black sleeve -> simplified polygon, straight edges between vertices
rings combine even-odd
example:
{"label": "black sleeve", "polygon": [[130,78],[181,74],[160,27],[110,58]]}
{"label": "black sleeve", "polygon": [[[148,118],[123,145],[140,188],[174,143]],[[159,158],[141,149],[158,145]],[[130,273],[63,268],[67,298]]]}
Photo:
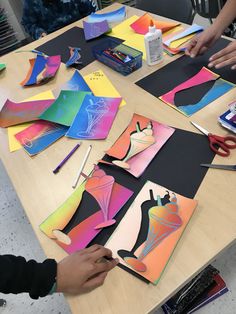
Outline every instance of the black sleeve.
{"label": "black sleeve", "polygon": [[0,292],[5,293],[11,293],[15,294],[23,292],[28,292],[31,298],[36,299],[40,297],[46,296],[50,291],[55,281],[57,273],[57,264],[55,260],[51,259],[47,259],[42,263],[38,263],[34,260],[30,260],[27,262],[24,257],[18,256],[18,257],[11,255],[0,255]]}

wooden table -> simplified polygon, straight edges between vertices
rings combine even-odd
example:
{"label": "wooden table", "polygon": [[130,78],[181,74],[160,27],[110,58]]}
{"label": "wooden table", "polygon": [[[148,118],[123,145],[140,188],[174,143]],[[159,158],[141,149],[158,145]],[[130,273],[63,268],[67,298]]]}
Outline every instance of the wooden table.
{"label": "wooden table", "polygon": [[[91,293],[83,296],[67,298],[73,313],[87,314],[98,313],[106,314],[137,313],[148,313],[160,306],[182,286],[227,248],[235,242],[236,234],[236,215],[235,196],[236,174],[230,171],[210,170],[205,177],[195,197],[199,202],[198,207],[175,251],[160,281],[157,286],[148,285],[117,267],[109,275],[104,285]],[[63,202],[72,192],[71,183],[74,179],[75,171],[80,163],[80,158],[85,152],[90,142],[86,140],[80,149],[80,154],[75,154],[59,175],[55,176],[52,171],[58,163],[74,145],[73,141],[67,138],[62,139],[37,156],[30,158],[22,149],[11,154],[8,148],[7,129],[0,129],[0,156],[12,182],[39,241],[47,256],[59,260],[65,256],[65,252],[39,230],[39,224]],[[108,138],[104,141],[92,141],[93,149],[85,169],[86,174],[92,169],[92,165],[103,156],[104,152],[128,124],[134,112],[147,116],[164,123],[187,130],[197,132],[186,117],[180,114],[134,84],[134,82],[175,59],[165,56],[163,64],[148,68],[145,63],[141,69],[126,77],[121,75],[97,62],[93,62],[80,72],[84,75],[101,68],[109,78],[126,101],[127,105],[120,109]],[[7,62],[7,70],[1,74],[0,83],[0,107],[7,97],[16,101],[21,101],[40,92],[55,88],[70,78],[74,70],[69,70],[62,64],[56,78],[47,84],[42,86],[23,89],[19,84],[28,69],[28,60],[33,54],[20,54],[10,53],[0,59],[0,62]],[[236,88],[195,114],[192,120],[210,130],[223,135],[227,132],[218,125],[217,118],[226,109],[226,104],[236,98]],[[62,33],[70,27],[83,25],[80,21],[26,46],[25,49],[32,49]],[[236,150],[226,160],[216,156],[213,162],[235,164]],[[135,14],[142,15],[142,11],[127,7],[128,17]],[[108,10],[116,8],[120,5],[116,4]]]}

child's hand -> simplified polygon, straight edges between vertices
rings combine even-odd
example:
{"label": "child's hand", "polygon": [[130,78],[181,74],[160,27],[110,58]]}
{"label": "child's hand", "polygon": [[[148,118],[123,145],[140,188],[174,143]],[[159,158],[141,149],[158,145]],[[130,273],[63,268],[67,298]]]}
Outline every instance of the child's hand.
{"label": "child's hand", "polygon": [[185,50],[186,55],[188,55],[193,58],[197,56],[198,55],[202,54],[210,48],[216,41],[221,35],[221,32],[219,31],[213,25],[211,26],[200,34],[201,35],[197,35],[191,40],[186,48],[186,52]]}
{"label": "child's hand", "polygon": [[[72,294],[81,294],[92,290],[102,285],[103,284],[108,272],[115,267],[119,263],[118,259],[112,259],[112,252],[109,250],[99,245],[94,245],[88,248],[77,252],[65,258],[58,263],[57,270],[57,292],[60,292]],[[109,260],[103,258],[107,257]]]}
{"label": "child's hand", "polygon": [[235,70],[236,68],[236,41],[232,41],[228,46],[212,56],[211,57],[209,60],[210,62],[208,65],[208,67],[212,68],[214,67],[218,69],[226,66],[231,65],[231,69]]}

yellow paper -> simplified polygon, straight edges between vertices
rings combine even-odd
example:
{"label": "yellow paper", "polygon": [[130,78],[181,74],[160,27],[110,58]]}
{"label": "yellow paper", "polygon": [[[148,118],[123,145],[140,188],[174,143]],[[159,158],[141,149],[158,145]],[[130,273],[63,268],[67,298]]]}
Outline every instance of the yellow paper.
{"label": "yellow paper", "polygon": [[[33,123],[26,123],[18,125],[9,127],[8,128],[8,136],[9,148],[10,152],[16,151],[22,147],[20,143],[16,140],[15,135],[16,134],[22,131],[31,125]],[[49,90],[36,95],[24,100],[25,102],[28,101],[41,100],[54,99],[54,96],[51,90]]]}
{"label": "yellow paper", "polygon": [[[92,91],[95,96],[106,97],[121,97],[121,96],[112,84],[111,82],[103,72],[102,70],[98,70],[98,71],[93,72],[85,76],[84,79]],[[120,105],[120,107],[126,104],[126,103],[123,99]]]}
{"label": "yellow paper", "polygon": [[197,34],[191,34],[189,35],[179,39],[172,42],[171,41],[170,48],[175,49],[182,45],[182,44],[186,42],[196,35]]}
{"label": "yellow paper", "polygon": [[[139,17],[137,16],[132,16],[124,21],[113,28],[112,27],[112,31],[106,35],[112,36],[125,40],[129,39],[131,34],[132,35],[135,36],[136,34],[134,31],[130,26],[132,23],[136,21]],[[141,35],[142,37],[144,36],[142,35]]]}
{"label": "yellow paper", "polygon": [[127,39],[124,43],[124,44],[140,51],[143,52],[143,57],[142,57],[145,61],[146,59],[146,51],[145,46],[144,39],[143,35],[139,35],[143,37],[141,38],[136,38],[138,37],[132,38],[134,37]]}

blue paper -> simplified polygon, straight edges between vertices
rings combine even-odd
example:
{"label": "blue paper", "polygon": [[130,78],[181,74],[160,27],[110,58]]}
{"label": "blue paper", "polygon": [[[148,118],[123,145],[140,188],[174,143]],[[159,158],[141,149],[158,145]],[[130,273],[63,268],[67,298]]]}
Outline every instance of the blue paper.
{"label": "blue paper", "polygon": [[102,21],[107,20],[108,23],[117,22],[124,20],[126,13],[125,6],[122,6],[122,7],[114,11],[102,14],[92,13],[92,14],[88,16],[88,22],[92,23],[93,22],[98,22]]}
{"label": "blue paper", "polygon": [[182,32],[171,38],[170,39],[163,42],[165,45],[169,47],[172,42],[179,39],[187,36],[194,33],[202,31],[204,29],[203,27],[196,24],[193,24]]}
{"label": "blue paper", "polygon": [[177,108],[188,116],[190,116],[207,105],[226,93],[230,90],[235,87],[235,85],[222,79],[217,79],[219,80],[216,80],[213,86],[198,103],[194,104],[191,104],[183,106],[178,106]]}
{"label": "blue paper", "polygon": [[91,90],[85,81],[80,73],[76,70],[70,80],[65,83],[60,87],[52,91],[56,99],[59,95],[61,90],[81,91],[90,92],[91,92]]}
{"label": "blue paper", "polygon": [[72,66],[72,65],[76,64],[80,64],[83,62],[79,61],[81,58],[81,56],[79,52],[81,51],[81,49],[76,47],[69,47],[70,51],[70,57],[68,61],[66,63],[66,67]]}

